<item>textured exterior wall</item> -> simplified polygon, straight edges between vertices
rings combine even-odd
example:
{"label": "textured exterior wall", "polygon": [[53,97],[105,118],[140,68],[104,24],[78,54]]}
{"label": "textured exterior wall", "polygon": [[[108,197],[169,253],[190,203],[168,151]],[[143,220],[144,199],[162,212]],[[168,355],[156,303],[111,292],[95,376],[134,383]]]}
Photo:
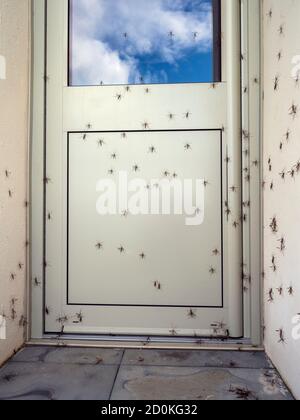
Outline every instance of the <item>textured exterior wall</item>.
{"label": "textured exterior wall", "polygon": [[292,58],[300,55],[300,0],[264,0],[263,16],[264,20],[264,83],[265,93],[264,116],[264,150],[265,202],[264,206],[265,216],[265,247],[265,340],[266,350],[297,398],[300,398],[300,365],[299,361],[300,351],[300,317],[296,317],[300,310],[300,159],[300,82],[292,76],[292,70],[296,71],[296,63],[292,64]]}
{"label": "textured exterior wall", "polygon": [[[27,176],[28,120],[29,25],[30,19],[29,10],[30,0],[0,0],[0,52],[2,67],[0,71],[0,315],[5,315],[7,326],[7,340],[0,340],[0,364],[12,355],[13,351],[22,345],[24,340],[25,306],[26,252],[26,215],[27,211],[26,204]],[[6,65],[6,71],[2,68]]]}

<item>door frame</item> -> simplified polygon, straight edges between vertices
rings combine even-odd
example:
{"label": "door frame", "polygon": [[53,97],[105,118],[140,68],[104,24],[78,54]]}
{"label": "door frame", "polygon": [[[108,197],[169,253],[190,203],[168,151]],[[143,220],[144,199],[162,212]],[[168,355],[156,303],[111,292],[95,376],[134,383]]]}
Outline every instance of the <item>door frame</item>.
{"label": "door frame", "polygon": [[[242,91],[247,85],[247,91],[241,95],[242,110],[241,121],[236,121],[233,130],[242,126],[242,133],[238,136],[237,140],[242,143],[243,151],[248,150],[247,154],[243,152],[242,168],[238,168],[243,184],[243,203],[250,202],[250,206],[243,210],[246,219],[243,225],[243,275],[240,280],[244,283],[243,293],[244,335],[245,345],[259,346],[262,341],[261,300],[262,281],[261,277],[262,246],[261,222],[262,218],[261,163],[262,150],[261,141],[261,110],[262,92],[261,88],[260,23],[261,6],[259,0],[221,0],[229,3],[231,7],[235,7],[237,3],[241,3],[241,40],[242,52],[241,67]],[[30,176],[31,194],[30,230],[31,234],[30,243],[30,263],[28,287],[28,295],[30,299],[28,318],[30,322],[27,340],[36,339],[50,339],[49,335],[43,336],[43,326],[45,291],[43,285],[44,273],[45,217],[46,213],[45,202],[45,184],[46,102],[46,94],[47,76],[45,70],[47,68],[46,45],[47,21],[46,16],[46,6],[47,0],[32,0],[32,68],[31,145],[31,172]],[[233,83],[235,69],[233,60],[231,67],[227,62],[226,68]],[[233,38],[237,34],[223,26],[222,31],[226,30],[226,35]],[[250,179],[245,175],[244,168],[251,172]],[[64,337],[64,342],[69,339],[76,337]],[[231,107],[235,103],[231,100]],[[183,339],[177,338],[177,342]]]}

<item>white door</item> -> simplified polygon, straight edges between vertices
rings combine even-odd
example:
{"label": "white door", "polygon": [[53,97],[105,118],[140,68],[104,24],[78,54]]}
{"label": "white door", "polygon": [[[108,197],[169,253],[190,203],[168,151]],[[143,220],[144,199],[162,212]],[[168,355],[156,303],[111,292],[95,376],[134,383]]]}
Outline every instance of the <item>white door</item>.
{"label": "white door", "polygon": [[[166,18],[164,32],[157,41],[167,54],[178,48],[179,54],[189,32],[195,43],[202,37],[205,44],[209,21],[201,21],[205,13],[210,13],[210,0],[200,1],[201,14],[189,9],[180,10],[193,24],[187,30],[185,20],[175,21],[179,14],[168,0],[150,2],[130,0],[72,0],[51,0],[46,3],[46,55],[45,64],[46,114],[45,189],[44,332],[49,333],[160,336],[242,336],[241,223],[240,219],[241,193],[239,102],[240,84],[239,9],[237,0],[222,1],[222,83],[200,83],[182,74],[181,67],[175,63],[169,80],[167,65],[160,72],[166,83],[152,81],[149,67],[144,73],[136,70],[135,80],[129,78],[128,63],[135,64],[130,56],[132,37],[141,36],[143,48],[147,48],[147,27],[159,32],[160,18],[152,15],[152,26],[141,18],[161,7]],[[105,38],[91,42],[83,36],[96,27],[104,27],[123,39],[124,49],[118,56]],[[163,192],[166,185],[172,185],[171,196],[177,204],[163,210],[155,208],[155,197]],[[114,187],[116,194],[128,192],[129,200],[119,199],[115,208],[113,203]],[[103,199],[103,182],[109,189],[109,201]],[[110,214],[101,215],[104,200]],[[188,191],[188,180],[193,182],[193,192]],[[134,182],[138,182],[139,191],[133,189]],[[177,202],[184,203],[181,213]],[[95,18],[90,22],[86,18],[86,14]],[[122,22],[119,14],[122,8]]]}

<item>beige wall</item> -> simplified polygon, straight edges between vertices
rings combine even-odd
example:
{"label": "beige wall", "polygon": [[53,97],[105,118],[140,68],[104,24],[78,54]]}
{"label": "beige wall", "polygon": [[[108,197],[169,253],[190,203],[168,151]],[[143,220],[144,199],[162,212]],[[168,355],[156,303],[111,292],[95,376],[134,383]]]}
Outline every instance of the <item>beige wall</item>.
{"label": "beige wall", "polygon": [[[264,0],[263,16],[264,20],[264,83],[265,93],[264,116],[264,152],[265,202],[264,206],[265,214],[264,222],[265,234],[264,256],[265,264],[265,345],[269,355],[296,396],[300,399],[300,339],[296,340],[292,335],[293,329],[292,319],[300,312],[300,165],[297,172],[296,165],[300,158],[300,85],[292,77],[292,58],[300,54],[300,0]],[[273,216],[278,226],[274,233],[270,226]],[[297,114],[293,117],[290,113],[293,103],[297,106]],[[279,81],[277,90],[274,82],[277,77]],[[285,173],[285,180],[280,176],[281,172]],[[289,131],[288,140],[285,136]]]}
{"label": "beige wall", "polygon": [[[0,52],[2,67],[0,71],[0,315],[5,314],[7,321],[7,340],[0,340],[0,364],[23,344],[25,308],[26,248],[26,213],[27,167],[28,97],[29,36],[29,0],[0,0]],[[6,76],[4,80],[3,62],[6,62]],[[13,306],[12,299],[17,300]]]}

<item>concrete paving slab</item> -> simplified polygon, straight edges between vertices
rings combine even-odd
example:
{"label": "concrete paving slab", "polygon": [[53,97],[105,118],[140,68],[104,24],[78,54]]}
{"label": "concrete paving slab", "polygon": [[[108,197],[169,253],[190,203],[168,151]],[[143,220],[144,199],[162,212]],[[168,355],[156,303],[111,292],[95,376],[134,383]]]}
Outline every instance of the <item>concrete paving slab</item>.
{"label": "concrete paving slab", "polygon": [[203,350],[195,351],[181,351],[146,350],[126,350],[123,358],[122,365],[129,365],[154,366],[162,366],[199,367],[213,367],[236,368],[243,368],[266,369],[273,368],[265,353],[261,352],[243,352],[221,351],[207,351]]}
{"label": "concrete paving slab", "polygon": [[[127,350],[86,348],[44,347],[27,347],[16,355],[0,372],[0,399],[41,400],[107,400],[112,393],[112,400],[152,400],[203,400],[207,399],[218,400],[236,400],[240,399],[253,400],[289,400],[293,399],[274,368],[270,368],[270,363],[264,353],[254,352],[209,351],[205,350],[190,351],[156,350]],[[121,362],[121,368],[117,374]]]}
{"label": "concrete paving slab", "polygon": [[281,380],[274,370],[236,369],[207,368],[164,367],[132,366],[122,366],[119,372],[112,395],[112,400],[231,400],[237,400],[241,399],[250,400],[289,400],[293,398],[288,392]]}
{"label": "concrete paving slab", "polygon": [[56,349],[53,347],[45,347],[41,346],[43,347],[26,347],[20,350],[11,360],[13,362],[27,362],[31,363],[36,362],[43,362],[47,354]]}
{"label": "concrete paving slab", "polygon": [[4,368],[0,370],[0,400],[108,400],[118,368],[118,366],[93,366],[91,365],[42,363],[41,362],[29,363],[24,363],[20,362],[16,363],[10,362]]}
{"label": "concrete paving slab", "polygon": [[74,364],[119,365],[123,354],[123,350],[115,349],[80,348],[74,348],[36,347],[27,347],[17,354],[12,360],[14,362],[40,362],[51,363]]}

